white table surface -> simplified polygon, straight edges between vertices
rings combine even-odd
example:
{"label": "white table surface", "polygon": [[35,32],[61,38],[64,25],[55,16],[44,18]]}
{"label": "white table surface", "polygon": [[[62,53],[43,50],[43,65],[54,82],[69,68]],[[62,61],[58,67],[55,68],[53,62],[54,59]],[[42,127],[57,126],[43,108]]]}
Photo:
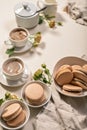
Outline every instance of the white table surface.
{"label": "white table surface", "polygon": [[[39,50],[36,50],[34,54],[32,54],[32,55],[28,52],[24,54],[18,55],[17,56],[21,57],[32,72],[33,72],[38,68],[39,68],[42,63],[46,63],[47,67],[50,69],[51,73],[52,73],[54,65],[55,65],[58,60],[66,56],[75,56],[80,57],[84,54],[87,54],[87,27],[79,24],[75,23],[75,21],[70,18],[66,13],[62,11],[62,9],[66,3],[67,1],[62,0],[58,0],[58,14],[57,12],[58,21],[61,21],[63,24],[63,26],[58,26],[54,29],[49,28],[45,23],[40,25],[39,25],[33,29],[29,30],[30,32],[30,34],[32,34],[39,31],[42,32],[42,40],[41,49],[40,47],[41,54],[38,53]],[[7,56],[9,55],[5,54],[6,49],[6,45],[4,45],[4,40],[7,40],[9,32],[14,28],[17,27],[15,17],[14,10],[13,10],[15,5],[19,2],[25,1],[23,0],[0,0],[0,68],[1,68],[3,61],[9,57]],[[7,87],[0,86],[0,97],[1,99],[4,95],[5,91],[7,91],[7,90],[15,93],[19,95],[20,97],[20,92],[21,88],[12,89]],[[0,128],[0,130],[2,130],[2,128]],[[34,2],[36,1],[34,0],[33,0]]]}

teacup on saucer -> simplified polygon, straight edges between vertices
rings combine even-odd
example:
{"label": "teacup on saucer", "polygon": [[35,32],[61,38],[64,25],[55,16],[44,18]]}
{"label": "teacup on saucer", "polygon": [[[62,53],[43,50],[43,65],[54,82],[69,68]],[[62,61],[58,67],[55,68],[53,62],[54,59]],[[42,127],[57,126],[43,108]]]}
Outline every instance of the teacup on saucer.
{"label": "teacup on saucer", "polygon": [[27,29],[20,27],[16,28],[14,28],[14,29],[10,31],[9,36],[9,40],[5,41],[6,46],[7,45],[11,45],[18,48],[23,47],[26,45],[29,37],[29,33]]}
{"label": "teacup on saucer", "polygon": [[12,57],[10,58],[5,60],[2,65],[2,72],[6,77],[7,79],[12,80],[17,80],[21,78],[24,72],[25,67],[24,64],[23,60],[17,57]]}

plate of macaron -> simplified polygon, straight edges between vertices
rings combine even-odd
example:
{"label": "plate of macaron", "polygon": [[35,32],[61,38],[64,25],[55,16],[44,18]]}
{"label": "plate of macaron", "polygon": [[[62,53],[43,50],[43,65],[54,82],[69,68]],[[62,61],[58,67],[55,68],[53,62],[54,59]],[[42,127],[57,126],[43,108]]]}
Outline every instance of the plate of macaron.
{"label": "plate of macaron", "polygon": [[81,58],[72,56],[68,56],[70,57],[65,57],[59,60],[55,65],[53,71],[53,77],[54,81],[57,91],[64,95],[74,97],[82,97],[87,96],[87,61],[86,61]]}
{"label": "plate of macaron", "polygon": [[0,125],[4,128],[10,130],[15,130],[20,129],[25,126],[25,125],[28,121],[30,116],[30,111],[28,106],[27,105],[27,104],[20,100],[12,99],[13,100],[9,100],[3,103],[0,108]]}
{"label": "plate of macaron", "polygon": [[23,89],[22,90],[22,94],[21,92],[23,100],[26,102],[29,107],[36,108],[41,107],[47,104],[49,101],[51,97],[51,88],[44,83],[40,81],[32,81],[24,85]]}

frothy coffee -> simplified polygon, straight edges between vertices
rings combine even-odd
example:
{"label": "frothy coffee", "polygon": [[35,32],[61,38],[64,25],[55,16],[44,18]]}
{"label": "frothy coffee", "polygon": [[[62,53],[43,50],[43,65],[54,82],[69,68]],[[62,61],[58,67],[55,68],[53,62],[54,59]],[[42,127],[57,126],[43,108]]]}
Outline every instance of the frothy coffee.
{"label": "frothy coffee", "polygon": [[25,30],[21,29],[16,29],[14,30],[10,33],[10,35],[11,39],[16,40],[22,40],[26,38],[28,34],[27,33]]}
{"label": "frothy coffee", "polygon": [[9,61],[4,67],[4,71],[9,74],[12,75],[14,75],[20,73],[23,67],[22,63],[20,61],[16,60],[11,60],[13,61]]}

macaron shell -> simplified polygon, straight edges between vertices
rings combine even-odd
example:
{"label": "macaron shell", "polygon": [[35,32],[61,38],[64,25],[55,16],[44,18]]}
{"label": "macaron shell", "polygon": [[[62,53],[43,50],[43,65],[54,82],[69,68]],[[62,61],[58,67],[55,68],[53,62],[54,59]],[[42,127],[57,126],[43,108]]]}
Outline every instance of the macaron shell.
{"label": "macaron shell", "polygon": [[8,121],[12,120],[18,116],[22,111],[22,107],[20,107],[17,112],[10,116],[6,118],[2,118],[6,121]]}
{"label": "macaron shell", "polygon": [[81,79],[83,81],[87,83],[87,75],[81,71],[79,70],[74,70],[73,73],[75,78]]}
{"label": "macaron shell", "polygon": [[67,85],[63,85],[63,90],[69,91],[72,92],[81,92],[82,90],[82,88],[81,87],[69,84],[65,84]]}
{"label": "macaron shell", "polygon": [[61,71],[62,70],[67,69],[72,70],[72,67],[70,65],[66,64],[62,65],[58,70],[57,73]]}
{"label": "macaron shell", "polygon": [[86,64],[81,67],[87,71],[87,64]]}
{"label": "macaron shell", "polygon": [[19,126],[20,125],[24,122],[26,118],[25,111],[21,110],[23,111],[14,119],[10,121],[8,121],[6,122],[8,126],[15,127]]}
{"label": "macaron shell", "polygon": [[16,103],[14,103],[6,107],[2,115],[2,117],[3,119],[8,118],[17,112],[20,108],[21,107],[20,104]]}
{"label": "macaron shell", "polygon": [[30,104],[35,105],[41,105],[46,99],[45,95],[38,101],[31,101],[28,99]]}
{"label": "macaron shell", "polygon": [[65,69],[61,71],[56,75],[55,80],[57,83],[57,84],[62,85],[69,83],[70,83],[73,77],[73,73],[68,69]]}
{"label": "macaron shell", "polygon": [[78,70],[83,68],[79,65],[72,65],[71,68],[72,66],[72,70]]}
{"label": "macaron shell", "polygon": [[71,92],[64,90],[62,90],[62,93],[65,95],[74,96],[76,96],[79,95],[77,96],[81,95],[81,92]]}
{"label": "macaron shell", "polygon": [[82,82],[78,80],[78,81],[73,80],[72,79],[71,84],[80,86],[82,88],[85,90],[87,90],[87,86],[82,83]]}
{"label": "macaron shell", "polygon": [[43,97],[44,93],[43,87],[40,85],[36,83],[31,83],[33,84],[30,84],[26,87],[25,92],[25,96],[32,101],[38,101]]}

